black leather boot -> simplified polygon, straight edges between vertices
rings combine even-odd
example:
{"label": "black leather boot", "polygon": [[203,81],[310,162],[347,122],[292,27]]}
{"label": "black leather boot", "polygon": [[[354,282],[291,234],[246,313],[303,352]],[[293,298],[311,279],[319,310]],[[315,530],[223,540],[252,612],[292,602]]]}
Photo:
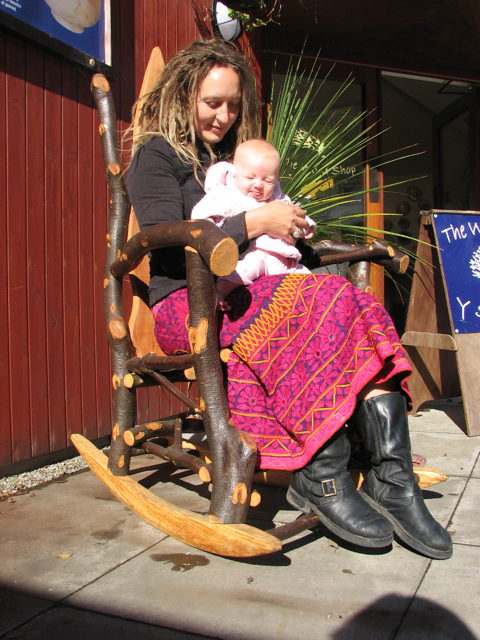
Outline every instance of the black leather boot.
{"label": "black leather boot", "polygon": [[296,508],[306,513],[315,512],[324,526],[339,537],[351,543],[365,547],[384,547],[389,545],[393,538],[393,529],[390,523],[367,504],[355,488],[351,477],[347,470],[350,448],[345,429],[343,427],[318,451],[310,462],[302,468],[293,472],[286,496],[289,503]]}
{"label": "black leather boot", "polygon": [[391,392],[361,402],[351,419],[359,430],[365,445],[371,456],[371,469],[362,485],[361,492],[369,503],[391,522],[398,537],[409,546],[424,555],[437,559],[446,559],[452,556],[452,542],[449,534],[432,516],[425,505],[420,489],[415,479],[413,469],[405,399],[400,392]]}

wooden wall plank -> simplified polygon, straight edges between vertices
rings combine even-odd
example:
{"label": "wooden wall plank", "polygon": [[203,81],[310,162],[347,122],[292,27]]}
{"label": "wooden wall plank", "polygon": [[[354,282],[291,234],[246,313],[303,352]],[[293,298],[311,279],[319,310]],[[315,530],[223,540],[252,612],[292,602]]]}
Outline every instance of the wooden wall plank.
{"label": "wooden wall plank", "polygon": [[162,0],[167,3],[166,28],[167,26],[165,37],[165,44],[163,49],[165,61],[168,61],[177,51],[186,45],[183,43],[178,43],[177,38],[177,30],[176,7],[167,1],[169,0]]}
{"label": "wooden wall plank", "polygon": [[46,287],[47,323],[46,337],[49,422],[49,451],[61,449],[65,443],[65,388],[63,343],[64,305],[62,279],[63,262],[62,247],[62,216],[61,177],[63,148],[60,128],[62,92],[61,71],[62,64],[59,58],[46,53],[45,76],[45,126],[46,130],[45,141],[45,214],[47,229],[45,246],[46,260]]}
{"label": "wooden wall plank", "polygon": [[9,314],[10,378],[13,382],[11,401],[11,418],[15,431],[12,446],[12,456],[14,462],[31,456],[28,375],[29,371],[28,352],[28,332],[26,312],[27,280],[26,259],[27,254],[26,237],[26,146],[25,123],[25,45],[19,40],[11,39],[7,51],[6,61],[7,77],[7,143],[6,147],[7,181],[7,216],[8,248],[7,305]]}
{"label": "wooden wall plank", "polygon": [[135,62],[134,75],[135,73],[134,84],[134,92],[136,98],[140,90],[143,73],[147,63],[146,52],[148,48],[148,44],[145,43],[144,28],[144,19],[143,2],[135,2],[134,11],[135,32],[139,35],[135,47],[135,54],[134,58]]}
{"label": "wooden wall plank", "polygon": [[61,129],[63,151],[61,168],[62,190],[62,201],[61,205],[63,254],[62,269],[64,300],[63,332],[64,336],[64,362],[66,397],[66,424],[62,434],[57,436],[62,438],[63,448],[68,445],[67,437],[78,430],[78,425],[81,421],[81,400],[78,391],[81,387],[80,364],[79,324],[78,221],[78,186],[77,177],[79,168],[78,161],[78,131],[77,108],[78,101],[77,78],[71,73],[70,66],[62,62],[62,87],[63,91],[62,104]]}
{"label": "wooden wall plank", "polygon": [[118,121],[122,132],[130,121],[133,102],[136,96],[133,85],[135,81],[135,61],[138,54],[137,49],[138,46],[143,47],[143,43],[136,37],[134,32],[135,22],[135,11],[134,2],[129,3],[122,3],[121,10],[118,38],[116,44],[115,54],[117,59],[121,60],[121,64],[118,68],[118,80],[112,81],[112,88],[114,95]]}
{"label": "wooden wall plank", "polygon": [[[0,306],[0,363],[0,389],[2,389],[0,404],[2,419],[0,423],[0,464],[12,460],[11,407],[11,381],[9,369],[10,356],[9,349],[9,322],[7,301],[8,291],[8,242],[7,195],[7,161],[0,163],[0,211],[5,213],[0,215],[0,298],[2,302]],[[0,150],[6,150],[7,146],[7,84],[6,61],[6,50],[9,45],[9,40],[5,33],[0,33]]]}
{"label": "wooden wall plank", "polygon": [[97,137],[93,138],[94,124],[94,113],[88,104],[90,95],[89,88],[85,82],[80,82],[78,88],[78,107],[77,111],[78,123],[78,171],[77,175],[78,195],[78,234],[79,310],[79,330],[80,360],[79,367],[81,386],[81,409],[83,434],[90,439],[97,438],[96,407],[95,344],[93,339],[95,323],[94,290],[98,284],[93,277],[93,262],[95,258],[92,251],[94,234],[93,223],[93,183],[90,168],[93,163],[93,145],[98,143]]}
{"label": "wooden wall plank", "polygon": [[47,359],[46,340],[46,324],[47,312],[45,291],[46,287],[45,265],[46,261],[45,246],[46,224],[44,207],[45,197],[45,166],[44,149],[45,145],[44,98],[44,56],[32,47],[26,49],[26,169],[26,187],[27,269],[28,287],[26,301],[28,332],[31,450],[32,457],[49,452],[48,394],[46,368]]}
{"label": "wooden wall plank", "polygon": [[[170,26],[168,18],[167,3],[165,0],[161,0],[157,4],[157,20],[154,46],[159,45],[162,50],[163,58],[164,56],[165,61],[167,60],[166,55],[166,50],[165,45],[168,29],[169,31]],[[149,55],[150,49],[147,53],[147,60]]]}
{"label": "wooden wall plank", "polygon": [[193,22],[193,16],[189,10],[190,2],[187,4],[187,0],[178,0],[176,4],[176,12],[175,16],[176,20],[176,30],[177,42],[176,49],[177,51],[185,46],[185,43],[189,42],[189,30],[186,23]]}

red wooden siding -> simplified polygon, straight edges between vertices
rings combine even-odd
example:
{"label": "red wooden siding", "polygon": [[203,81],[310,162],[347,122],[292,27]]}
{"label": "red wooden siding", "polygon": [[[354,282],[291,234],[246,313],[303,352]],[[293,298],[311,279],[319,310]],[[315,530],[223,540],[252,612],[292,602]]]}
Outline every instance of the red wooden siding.
{"label": "red wooden siding", "polygon": [[[89,89],[90,73],[19,36],[2,30],[0,36],[0,233],[0,475],[10,471],[12,465],[67,448],[71,432],[80,432],[93,439],[109,434],[111,425],[109,352],[104,329],[102,289],[107,200],[103,162],[97,130],[97,119]],[[209,0],[138,0],[113,3],[116,27],[113,37],[114,78],[112,85],[116,101],[119,130],[124,130],[129,120],[131,106],[141,84],[144,68],[152,47],[159,44],[166,59],[195,39],[209,36]],[[179,410],[160,391],[143,392],[138,419],[161,407],[163,414]]]}
{"label": "red wooden siding", "polygon": [[[110,416],[109,399],[96,375],[95,354],[102,363],[107,359],[106,347],[99,343],[97,352],[95,317],[101,314],[101,296],[95,296],[94,274],[101,274],[102,251],[93,231],[94,218],[99,230],[105,227],[105,187],[101,185],[100,213],[93,206],[93,175],[102,172],[101,156],[94,149],[95,123],[88,86],[88,75],[69,63],[15,35],[2,32],[1,103],[5,105],[2,175],[2,226],[5,249],[1,253],[2,310],[0,328],[2,382],[0,436],[0,464],[5,465],[66,448],[70,432],[80,430],[96,438],[109,428]],[[98,418],[94,409],[100,399]]]}

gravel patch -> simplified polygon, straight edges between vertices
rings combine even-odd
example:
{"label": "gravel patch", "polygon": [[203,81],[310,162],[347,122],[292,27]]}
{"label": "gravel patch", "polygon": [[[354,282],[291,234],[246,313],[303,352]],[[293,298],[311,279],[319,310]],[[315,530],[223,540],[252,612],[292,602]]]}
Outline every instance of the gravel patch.
{"label": "gravel patch", "polygon": [[17,494],[24,493],[39,486],[61,478],[66,475],[70,475],[87,468],[87,464],[81,456],[76,457],[52,464],[30,471],[15,475],[0,478],[0,499]]}

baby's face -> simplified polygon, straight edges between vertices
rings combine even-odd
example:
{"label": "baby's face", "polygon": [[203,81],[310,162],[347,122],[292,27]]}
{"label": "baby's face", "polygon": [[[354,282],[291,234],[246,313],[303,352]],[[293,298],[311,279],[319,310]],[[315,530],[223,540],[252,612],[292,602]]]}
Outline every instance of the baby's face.
{"label": "baby's face", "polygon": [[243,152],[240,156],[235,158],[236,180],[237,187],[243,194],[251,197],[260,202],[268,201],[271,197],[278,179],[279,167],[277,158],[272,155],[263,155],[252,152]]}

